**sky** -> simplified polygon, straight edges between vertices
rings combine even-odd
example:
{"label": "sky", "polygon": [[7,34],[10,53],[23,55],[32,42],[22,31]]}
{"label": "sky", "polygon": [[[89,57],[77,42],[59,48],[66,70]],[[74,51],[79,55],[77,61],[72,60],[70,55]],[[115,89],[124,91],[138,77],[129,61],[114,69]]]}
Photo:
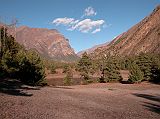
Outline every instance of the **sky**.
{"label": "sky", "polygon": [[23,26],[23,25],[31,27],[41,28],[56,29],[66,37],[69,41],[72,48],[77,52],[90,48],[96,45],[108,42],[120,34],[126,31],[134,25],[139,22],[145,17],[148,16],[157,5],[160,4],[160,0],[0,0],[0,21],[4,22],[9,23],[14,19],[18,19],[18,26]]}

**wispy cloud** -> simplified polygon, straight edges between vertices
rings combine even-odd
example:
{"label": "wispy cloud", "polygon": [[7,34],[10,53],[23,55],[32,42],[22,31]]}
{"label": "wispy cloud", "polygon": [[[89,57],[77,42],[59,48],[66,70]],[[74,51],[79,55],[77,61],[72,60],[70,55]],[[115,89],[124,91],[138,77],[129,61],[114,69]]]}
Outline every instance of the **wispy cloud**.
{"label": "wispy cloud", "polygon": [[84,33],[88,33],[88,32],[98,28],[99,30],[100,28],[104,23],[104,20],[98,20],[94,21],[90,19],[85,19],[79,22],[74,26],[73,25],[71,29],[74,30],[76,29]]}
{"label": "wispy cloud", "polygon": [[58,25],[64,25],[68,27],[67,31],[68,30],[73,31],[73,30],[77,30],[82,32],[85,33],[92,32],[90,33],[95,33],[101,31],[101,27],[104,25],[105,21],[103,20],[97,20],[85,19],[80,21],[78,20],[73,19],[75,18],[70,18],[64,17],[66,18],[59,18],[55,19],[52,23]]}
{"label": "wispy cloud", "polygon": [[84,19],[84,15],[85,17],[90,16],[95,16],[97,13],[91,6],[89,7],[87,7],[84,11],[84,13],[82,17],[81,18],[82,20],[71,18],[66,17],[62,18],[57,18],[51,22],[53,23],[51,24],[55,24],[56,26],[61,25],[63,25],[67,27],[67,30],[72,31],[77,30],[83,33],[90,33],[94,34],[101,31],[101,28],[105,28],[106,24],[105,26],[105,21],[101,19],[99,20],[94,20],[87,18]]}
{"label": "wispy cloud", "polygon": [[79,22],[79,20],[75,20],[74,18],[69,18],[65,17],[63,18],[58,18],[52,21],[54,22],[51,23],[58,25],[62,24],[63,25],[70,25],[75,24]]}
{"label": "wispy cloud", "polygon": [[88,7],[84,10],[84,15],[83,13],[82,18],[85,16],[94,16],[98,13],[94,10],[94,8],[90,6]]}
{"label": "wispy cloud", "polygon": [[101,31],[101,30],[102,29],[99,28],[95,29],[93,32],[92,30],[92,34],[94,34]]}

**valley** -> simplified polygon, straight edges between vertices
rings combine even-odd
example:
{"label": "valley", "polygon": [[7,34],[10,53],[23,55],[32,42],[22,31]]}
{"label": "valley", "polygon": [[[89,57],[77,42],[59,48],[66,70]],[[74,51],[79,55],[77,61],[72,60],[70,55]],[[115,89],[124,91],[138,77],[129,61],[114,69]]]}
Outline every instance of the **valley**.
{"label": "valley", "polygon": [[[100,9],[96,11],[92,6],[88,6],[78,18],[78,11],[83,8],[81,5],[88,5],[82,1],[78,1],[67,2],[63,0],[60,2],[55,0],[51,5],[49,0],[44,3],[36,3],[28,2],[22,5],[26,9],[21,11],[21,2],[15,2],[16,7],[12,6],[16,11],[10,8],[10,12],[22,14],[18,17],[22,20],[23,25],[17,25],[18,22],[14,19],[11,23],[2,19],[2,23],[0,13],[0,119],[159,119],[160,117],[160,29],[160,4],[153,2],[155,7],[150,11],[153,6],[152,2],[141,1],[133,3],[136,7],[132,8],[131,3],[114,1],[115,9],[102,0],[104,4],[93,1],[95,6]],[[139,22],[134,25],[135,21],[139,21],[140,17],[146,15],[147,10],[151,12]],[[109,41],[106,39],[118,33],[123,30],[120,34]],[[3,12],[7,14],[5,9],[9,9],[8,5],[13,5],[9,2],[4,9],[2,5]],[[89,49],[88,47],[90,44],[97,44]],[[32,11],[30,7],[37,8]],[[110,16],[106,21],[106,16]],[[113,25],[108,22],[113,21]],[[103,13],[99,13],[102,9]],[[127,27],[128,30],[124,31]],[[51,16],[53,17],[51,22]]]}

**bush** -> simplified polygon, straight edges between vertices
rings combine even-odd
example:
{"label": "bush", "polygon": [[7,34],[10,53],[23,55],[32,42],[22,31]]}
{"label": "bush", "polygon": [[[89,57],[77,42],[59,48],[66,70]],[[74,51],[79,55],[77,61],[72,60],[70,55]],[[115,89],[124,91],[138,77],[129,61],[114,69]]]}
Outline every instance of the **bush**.
{"label": "bush", "polygon": [[106,83],[105,79],[102,75],[97,81],[100,83]]}
{"label": "bush", "polygon": [[56,67],[54,63],[52,63],[50,67],[51,73],[54,74],[56,73]]}

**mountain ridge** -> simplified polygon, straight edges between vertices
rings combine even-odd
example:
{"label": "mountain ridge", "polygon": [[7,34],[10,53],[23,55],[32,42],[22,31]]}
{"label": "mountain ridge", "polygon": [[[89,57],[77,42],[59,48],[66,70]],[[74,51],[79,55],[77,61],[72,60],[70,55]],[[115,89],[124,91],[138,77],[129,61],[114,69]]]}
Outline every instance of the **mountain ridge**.
{"label": "mountain ridge", "polygon": [[[74,49],[70,46],[69,41],[69,40],[62,35],[59,31],[55,29],[39,28],[33,28],[26,26],[21,26],[19,27],[8,27],[8,33],[16,37],[16,41],[25,47],[27,50],[32,49],[33,49],[39,52],[41,55],[42,56],[48,59],[51,59],[61,61],[75,61],[79,58],[78,57],[74,51]],[[1,24],[0,26],[4,26],[4,24]]]}
{"label": "mountain ridge", "polygon": [[125,32],[121,34],[111,41],[108,45],[98,48],[91,53],[90,56],[94,58],[99,57],[107,53],[111,53],[113,50],[117,53],[124,56],[137,55],[141,53],[153,53],[160,54],[160,5],[156,7],[150,15],[146,17],[141,21],[135,25]]}

